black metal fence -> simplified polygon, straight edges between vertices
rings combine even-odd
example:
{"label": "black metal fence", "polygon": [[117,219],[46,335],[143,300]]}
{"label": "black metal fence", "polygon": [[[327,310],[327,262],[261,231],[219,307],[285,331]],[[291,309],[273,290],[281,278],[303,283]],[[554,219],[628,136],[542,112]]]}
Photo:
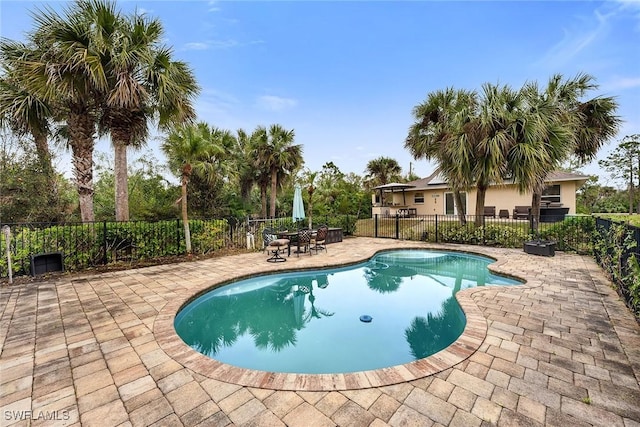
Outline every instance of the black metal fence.
{"label": "black metal fence", "polygon": [[640,228],[627,224],[603,218],[595,218],[596,238],[594,242],[594,254],[597,261],[615,284],[619,293],[625,300],[630,309],[635,313],[636,317],[640,320]]}
{"label": "black metal fence", "polygon": [[[65,271],[72,271],[122,262],[136,262],[186,254],[183,222],[177,219],[161,221],[139,221],[121,222],[105,221],[88,223],[46,224],[7,224],[2,228],[10,230],[9,250],[12,275],[30,275],[34,256],[51,253],[63,253]],[[594,220],[591,216],[569,217],[556,223],[541,223],[536,234],[531,220],[523,220],[483,217],[476,226],[474,216],[466,216],[463,223],[457,216],[431,215],[408,218],[390,217],[357,218],[351,215],[313,217],[313,227],[323,224],[342,229],[345,236],[351,235],[435,242],[447,242],[522,248],[525,241],[537,238],[557,241],[557,250],[591,253]],[[308,225],[308,220],[296,223],[289,218],[268,219],[227,218],[189,221],[193,255],[203,255],[227,248],[262,248],[261,231],[265,226],[283,230]],[[0,239],[0,278],[9,277],[6,239]]]}
{"label": "black metal fence", "polygon": [[448,243],[458,243],[521,248],[527,240],[552,240],[557,242],[556,246],[557,250],[584,253],[592,253],[592,236],[595,225],[593,216],[564,216],[556,221],[542,222],[538,224],[537,231],[532,217],[523,219],[465,216],[463,222],[458,215],[426,215],[407,218],[396,216],[381,216],[377,215],[372,218],[358,220],[354,235],[363,236]]}
{"label": "black metal fence", "polygon": [[[160,221],[135,221],[121,222],[109,221],[59,224],[37,223],[3,224],[3,230],[8,231],[9,243],[4,235],[0,239],[0,279],[9,277],[9,257],[11,260],[11,276],[31,275],[35,258],[49,254],[63,254],[63,270],[73,271],[123,262],[136,262],[186,254],[183,222],[178,219]],[[302,223],[294,223],[291,218],[262,219],[232,218],[223,219],[189,220],[192,254],[205,255],[223,249],[262,248],[261,231],[265,226],[283,230],[301,227]],[[352,234],[355,226],[356,216],[314,217],[313,226],[321,224],[342,228],[345,235]]]}

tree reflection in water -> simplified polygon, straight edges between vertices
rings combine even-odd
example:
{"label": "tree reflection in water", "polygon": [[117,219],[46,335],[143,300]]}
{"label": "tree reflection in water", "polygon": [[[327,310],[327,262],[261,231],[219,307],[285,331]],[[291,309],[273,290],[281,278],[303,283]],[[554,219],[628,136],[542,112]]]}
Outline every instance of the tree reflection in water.
{"label": "tree reflection in water", "polygon": [[[327,275],[306,276],[282,278],[273,284],[237,295],[226,295],[222,293],[211,298],[208,303],[197,306],[187,314],[176,327],[180,336],[194,349],[211,357],[215,356],[222,348],[233,346],[241,336],[247,335],[251,336],[257,348],[278,352],[288,346],[296,345],[296,331],[302,329],[313,318],[319,319],[325,316],[332,316],[334,313],[315,307],[316,298],[313,292],[313,280],[316,279],[320,289],[328,285]],[[309,310],[304,306],[307,296],[311,304]]]}
{"label": "tree reflection in water", "polygon": [[451,343],[450,338],[452,333],[457,336],[464,330],[465,322],[464,314],[454,297],[452,296],[443,303],[441,311],[434,315],[430,313],[426,317],[415,317],[408,328],[405,331],[405,337],[410,346],[412,355],[417,359],[427,357],[447,347]]}

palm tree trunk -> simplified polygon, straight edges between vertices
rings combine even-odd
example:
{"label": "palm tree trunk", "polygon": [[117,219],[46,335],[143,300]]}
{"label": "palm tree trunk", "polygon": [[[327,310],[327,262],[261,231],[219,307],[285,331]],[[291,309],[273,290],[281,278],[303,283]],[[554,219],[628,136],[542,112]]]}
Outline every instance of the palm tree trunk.
{"label": "palm tree trunk", "polygon": [[127,145],[119,141],[114,139],[114,156],[115,192],[115,209],[116,221],[129,221],[128,185],[127,156]]}
{"label": "palm tree trunk", "polygon": [[483,225],[484,219],[484,210],[487,188],[488,187],[480,184],[477,188],[476,200],[475,221],[475,225],[479,227]]}
{"label": "palm tree trunk", "polygon": [[277,171],[273,170],[271,174],[271,183],[270,206],[270,216],[271,218],[275,218],[276,214],[276,210],[277,182]]}
{"label": "palm tree trunk", "polygon": [[70,137],[70,143],[72,150],[72,161],[79,199],[79,203],[81,218],[82,222],[93,222],[95,219],[94,213],[93,198],[94,193],[93,184],[93,158],[94,142],[93,138],[94,130],[94,124],[93,115],[83,112],[81,113],[70,112],[68,118],[68,125]]}
{"label": "palm tree trunk", "polygon": [[312,219],[312,210],[313,208],[312,197],[310,194],[308,207],[309,225],[309,229],[312,229],[313,220]]}
{"label": "palm tree trunk", "polygon": [[262,185],[260,186],[261,194],[261,217],[266,219],[267,215],[267,189],[266,185]]}
{"label": "palm tree trunk", "polygon": [[535,234],[539,233],[538,232],[538,227],[540,216],[540,208],[542,193],[542,188],[534,189],[532,196],[531,209],[531,216],[530,221],[532,221],[532,227]]}
{"label": "palm tree trunk", "polygon": [[462,199],[461,192],[457,190],[455,191],[454,192],[454,202],[457,207],[457,211],[459,220],[461,224],[462,225],[466,225],[467,221],[466,220],[466,213],[464,205]]}
{"label": "palm tree trunk", "polygon": [[39,162],[46,179],[48,194],[47,194],[50,207],[58,206],[58,188],[54,170],[51,160],[51,156],[49,148],[46,134],[32,130],[32,134],[35,144]]}
{"label": "palm tree trunk", "polygon": [[181,207],[183,224],[185,236],[185,243],[186,251],[187,255],[190,255],[192,251],[191,244],[190,232],[188,216],[187,209],[187,189],[188,177],[183,176],[182,180],[181,193],[182,204]]}

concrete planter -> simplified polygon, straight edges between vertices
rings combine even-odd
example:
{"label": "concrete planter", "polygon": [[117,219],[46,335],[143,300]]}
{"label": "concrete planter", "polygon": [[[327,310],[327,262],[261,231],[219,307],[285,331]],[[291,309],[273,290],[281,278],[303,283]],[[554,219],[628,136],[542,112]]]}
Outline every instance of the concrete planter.
{"label": "concrete planter", "polygon": [[555,256],[556,241],[540,240],[535,240],[533,241],[528,241],[524,243],[524,251],[529,254],[539,255],[544,256]]}

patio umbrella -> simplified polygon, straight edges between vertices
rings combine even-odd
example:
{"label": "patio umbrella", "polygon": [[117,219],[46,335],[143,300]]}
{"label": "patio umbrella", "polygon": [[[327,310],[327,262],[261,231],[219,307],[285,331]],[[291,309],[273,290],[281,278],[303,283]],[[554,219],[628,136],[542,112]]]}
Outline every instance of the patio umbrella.
{"label": "patio umbrella", "polygon": [[302,191],[300,185],[296,183],[295,187],[293,201],[293,205],[292,218],[295,223],[302,220],[306,217],[304,209],[304,205],[302,197]]}

